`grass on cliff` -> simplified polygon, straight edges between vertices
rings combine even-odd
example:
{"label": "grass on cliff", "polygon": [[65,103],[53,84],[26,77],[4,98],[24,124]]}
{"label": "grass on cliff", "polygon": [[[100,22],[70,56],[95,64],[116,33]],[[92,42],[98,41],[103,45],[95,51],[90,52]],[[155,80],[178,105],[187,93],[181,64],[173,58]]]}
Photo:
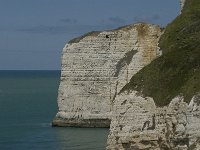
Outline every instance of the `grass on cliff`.
{"label": "grass on cliff", "polygon": [[180,94],[184,96],[186,102],[190,101],[193,95],[200,91],[200,0],[187,0],[181,15],[180,15],[171,23],[167,26],[164,33],[159,41],[159,45],[163,52],[163,55],[144,68],[134,76],[132,78],[130,82],[123,88],[121,92],[123,91],[136,90],[140,92],[143,96],[149,96],[154,98],[155,102],[158,106],[164,106],[169,104],[172,98]]}
{"label": "grass on cliff", "polygon": [[100,33],[100,31],[91,31],[93,32],[89,32],[79,37],[73,39],[68,42],[69,44],[81,42],[79,41],[86,37],[89,36],[94,36],[95,37],[99,35]]}

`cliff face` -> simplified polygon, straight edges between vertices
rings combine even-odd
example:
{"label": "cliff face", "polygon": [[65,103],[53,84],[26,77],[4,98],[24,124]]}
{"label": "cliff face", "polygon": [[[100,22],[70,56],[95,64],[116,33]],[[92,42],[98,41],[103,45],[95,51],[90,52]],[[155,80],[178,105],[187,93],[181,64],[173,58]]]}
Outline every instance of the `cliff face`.
{"label": "cliff face", "polygon": [[164,32],[161,37],[161,32],[158,26],[147,24],[139,24],[131,25],[110,31],[98,32],[92,32],[72,40],[65,46],[63,50],[61,79],[60,83],[58,101],[59,110],[53,122],[54,126],[104,127],[110,127],[110,131],[107,143],[107,149],[120,149],[151,150],[200,150],[200,89],[200,26],[200,0],[181,0],[182,13],[171,23],[166,27]]}
{"label": "cliff face", "polygon": [[63,49],[62,64],[61,78],[59,90],[58,101],[59,112],[57,114],[53,122],[53,126],[69,126],[92,127],[109,127],[110,125],[111,114],[117,93],[122,89],[122,87],[128,83],[133,75],[161,54],[158,47],[158,41],[161,34],[161,31],[159,27],[155,25],[145,24],[140,23],[140,24],[131,25],[110,31],[98,32],[92,32],[70,41]]}
{"label": "cliff face", "polygon": [[144,97],[139,95],[137,91],[133,91],[129,93],[124,92],[117,96],[115,104],[113,110],[113,115],[110,128],[110,132],[107,143],[108,143],[107,149],[116,149],[151,150],[199,150],[200,148],[199,142],[200,136],[200,130],[199,126],[200,122],[200,95],[198,94],[194,96],[189,104],[184,101],[184,97],[178,96],[173,99],[168,106],[162,107],[157,107],[154,101],[151,97]]}
{"label": "cliff face", "polygon": [[156,59],[133,76],[130,81],[120,92],[116,97],[115,103],[113,107],[113,114],[111,120],[110,133],[108,139],[108,144],[107,149],[120,149],[151,150],[200,150],[200,105],[200,58],[200,41],[199,37],[200,33],[200,0],[186,0],[181,15],[177,17],[174,21],[167,26],[164,33],[159,40],[159,46],[163,52],[162,56]]}

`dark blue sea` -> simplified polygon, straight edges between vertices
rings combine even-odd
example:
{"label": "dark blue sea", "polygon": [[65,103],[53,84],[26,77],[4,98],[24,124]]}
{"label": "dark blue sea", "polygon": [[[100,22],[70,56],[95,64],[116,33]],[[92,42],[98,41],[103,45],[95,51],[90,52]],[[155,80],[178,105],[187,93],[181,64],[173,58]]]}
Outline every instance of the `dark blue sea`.
{"label": "dark blue sea", "polygon": [[106,146],[106,141],[108,133],[108,129],[80,128],[51,128],[51,122],[57,111],[57,92],[59,84],[60,71],[0,71],[0,150],[69,150],[104,150]]}

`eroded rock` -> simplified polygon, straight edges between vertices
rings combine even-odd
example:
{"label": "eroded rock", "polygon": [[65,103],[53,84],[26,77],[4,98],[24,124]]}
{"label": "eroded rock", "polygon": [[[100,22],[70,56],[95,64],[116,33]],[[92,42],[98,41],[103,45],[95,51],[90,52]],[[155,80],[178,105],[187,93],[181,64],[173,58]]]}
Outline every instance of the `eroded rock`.
{"label": "eroded rock", "polygon": [[[66,45],[63,50],[61,78],[58,95],[58,104],[59,110],[53,122],[53,125],[58,126],[70,126],[93,127],[109,127],[113,105],[117,94],[125,84],[127,84],[132,76],[149,63],[162,54],[158,47],[158,41],[161,34],[160,27],[156,25],[144,24],[140,23],[119,28],[111,31],[97,32],[92,32],[73,40]],[[101,120],[105,122],[101,125]]]}
{"label": "eroded rock", "polygon": [[[199,148],[200,130],[199,126],[200,122],[200,98],[199,94],[195,95],[191,100],[190,104],[184,103],[184,98],[180,96],[174,98],[169,105],[161,108],[156,106],[152,98],[148,97],[143,97],[139,95],[137,91],[133,91],[129,93],[127,92],[120,93],[116,98],[115,104],[113,108],[113,115],[110,128],[110,132],[107,143],[108,143],[107,149],[128,149],[145,150],[143,149],[152,150],[198,150]],[[126,104],[122,103],[126,100]]]}

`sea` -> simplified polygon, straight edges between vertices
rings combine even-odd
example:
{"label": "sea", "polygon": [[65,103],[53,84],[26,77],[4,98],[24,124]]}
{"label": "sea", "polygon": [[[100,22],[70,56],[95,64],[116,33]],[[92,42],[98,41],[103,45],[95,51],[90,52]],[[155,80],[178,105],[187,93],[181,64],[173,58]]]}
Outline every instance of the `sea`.
{"label": "sea", "polygon": [[60,71],[0,71],[0,150],[69,150],[105,150],[106,146],[106,141],[108,134],[108,129],[102,128],[88,128],[58,127],[52,127],[51,122],[56,114],[57,110],[57,94],[59,83]]}

